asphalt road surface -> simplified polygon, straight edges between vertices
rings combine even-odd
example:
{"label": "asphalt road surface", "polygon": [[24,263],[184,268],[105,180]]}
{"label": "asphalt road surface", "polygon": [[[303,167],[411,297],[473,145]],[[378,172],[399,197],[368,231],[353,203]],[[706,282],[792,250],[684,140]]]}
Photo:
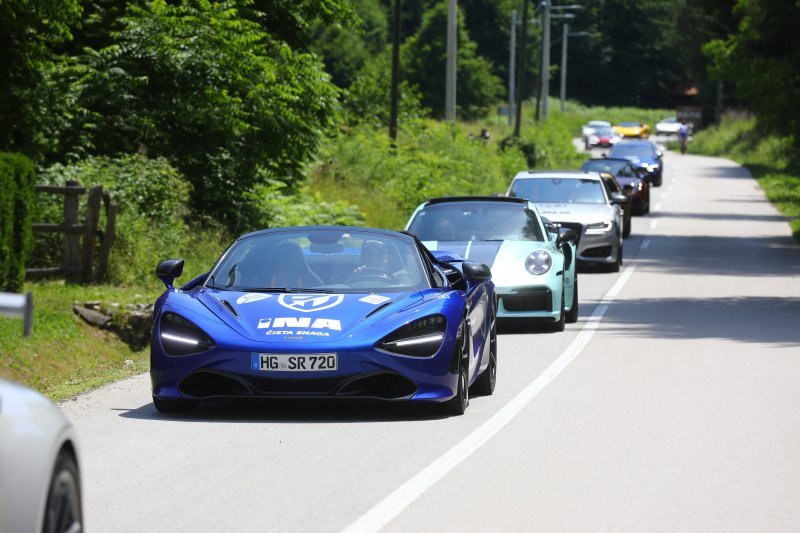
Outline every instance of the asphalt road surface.
{"label": "asphalt road surface", "polygon": [[499,338],[498,386],[494,397],[474,397],[465,416],[446,418],[423,407],[392,404],[281,402],[211,406],[185,417],[158,414],[151,403],[148,375],[121,381],[62,404],[81,436],[86,527],[91,531],[521,531],[800,531],[800,248],[791,239],[787,222],[765,199],[761,189],[744,170],[725,160],[667,153],[663,187],[653,189],[651,215],[633,218],[633,235],[625,241],[625,263],[620,273],[580,273],[580,320],[561,334],[505,327]]}

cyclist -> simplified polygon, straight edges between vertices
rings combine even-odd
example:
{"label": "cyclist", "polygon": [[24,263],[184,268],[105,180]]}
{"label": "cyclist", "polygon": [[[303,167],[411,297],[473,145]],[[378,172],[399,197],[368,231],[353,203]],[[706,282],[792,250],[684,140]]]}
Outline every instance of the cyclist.
{"label": "cyclist", "polygon": [[688,126],[685,122],[681,121],[680,128],[679,126],[678,134],[680,142],[680,149],[682,154],[685,154],[687,148],[687,144],[689,132]]}

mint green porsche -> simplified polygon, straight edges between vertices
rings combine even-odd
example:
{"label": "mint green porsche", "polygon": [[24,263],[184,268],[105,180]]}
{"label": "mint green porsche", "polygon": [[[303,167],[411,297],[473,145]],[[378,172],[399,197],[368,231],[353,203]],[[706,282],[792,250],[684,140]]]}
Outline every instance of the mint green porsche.
{"label": "mint green porsche", "polygon": [[498,296],[497,317],[524,319],[531,323],[550,323],[556,331],[563,331],[565,323],[577,322],[578,316],[578,289],[575,256],[576,231],[568,228],[558,228],[542,218],[534,204],[523,198],[501,197],[446,197],[429,200],[416,209],[406,227],[407,231],[417,236],[427,248],[438,256],[445,252],[453,257],[489,265]]}

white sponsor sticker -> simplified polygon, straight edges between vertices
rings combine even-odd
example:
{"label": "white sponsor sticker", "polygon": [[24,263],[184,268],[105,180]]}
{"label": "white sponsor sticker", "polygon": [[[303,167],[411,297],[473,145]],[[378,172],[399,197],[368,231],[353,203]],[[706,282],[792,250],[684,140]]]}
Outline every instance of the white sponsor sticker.
{"label": "white sponsor sticker", "polygon": [[298,295],[282,294],[277,298],[280,305],[292,310],[302,312],[313,312],[331,308],[341,303],[344,299],[344,295],[318,294],[304,294]]}
{"label": "white sponsor sticker", "polygon": [[341,331],[341,325],[340,321],[336,319],[318,318],[313,319],[309,317],[278,317],[274,318],[260,318],[257,329],[299,328],[322,329]]}
{"label": "white sponsor sticker", "polygon": [[255,293],[253,294],[248,294],[240,296],[236,301],[237,304],[244,304],[258,301],[270,298],[272,296],[269,294],[259,294]]}
{"label": "white sponsor sticker", "polygon": [[390,300],[391,298],[375,294],[371,294],[358,300],[370,304],[378,305]]}

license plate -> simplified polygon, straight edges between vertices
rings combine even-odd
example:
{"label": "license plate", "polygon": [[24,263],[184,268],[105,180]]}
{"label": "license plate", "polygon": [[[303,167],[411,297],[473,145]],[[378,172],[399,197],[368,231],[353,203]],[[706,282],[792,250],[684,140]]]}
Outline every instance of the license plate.
{"label": "license plate", "polygon": [[337,370],[338,366],[338,358],[336,353],[296,354],[265,354],[253,353],[251,358],[253,370],[277,372],[297,372],[326,371]]}

